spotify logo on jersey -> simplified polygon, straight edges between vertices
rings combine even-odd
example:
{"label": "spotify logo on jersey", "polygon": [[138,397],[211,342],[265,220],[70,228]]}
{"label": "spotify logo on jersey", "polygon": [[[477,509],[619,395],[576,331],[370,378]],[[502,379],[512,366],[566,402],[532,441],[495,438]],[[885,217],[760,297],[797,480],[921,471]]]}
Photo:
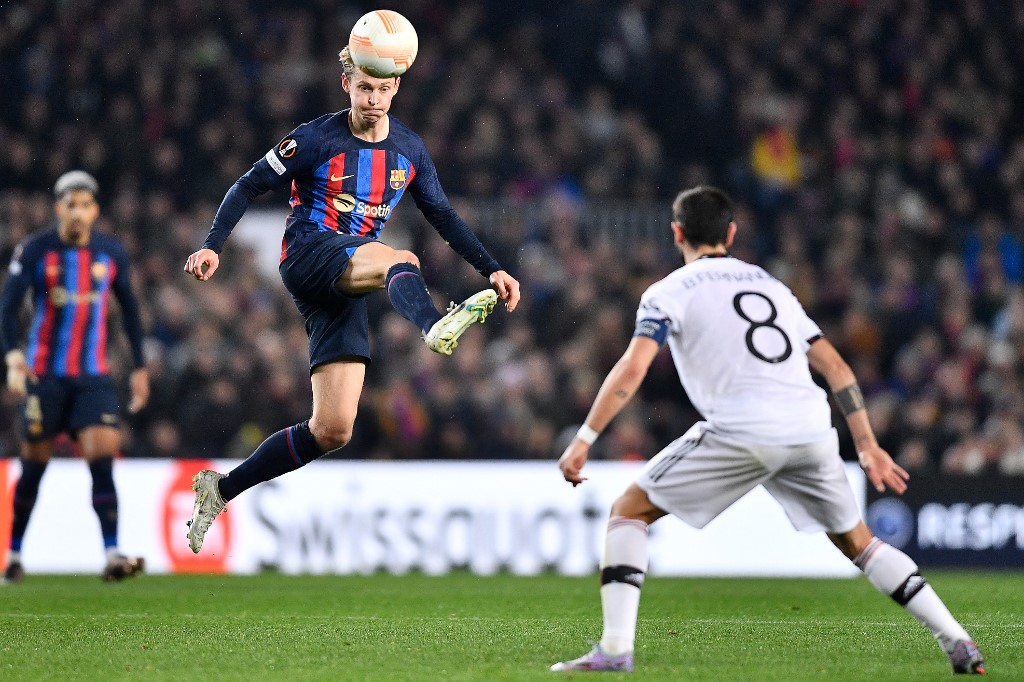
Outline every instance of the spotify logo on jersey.
{"label": "spotify logo on jersey", "polygon": [[355,206],[356,202],[354,197],[349,194],[340,194],[333,197],[333,202],[334,206],[339,212],[346,213],[351,212]]}

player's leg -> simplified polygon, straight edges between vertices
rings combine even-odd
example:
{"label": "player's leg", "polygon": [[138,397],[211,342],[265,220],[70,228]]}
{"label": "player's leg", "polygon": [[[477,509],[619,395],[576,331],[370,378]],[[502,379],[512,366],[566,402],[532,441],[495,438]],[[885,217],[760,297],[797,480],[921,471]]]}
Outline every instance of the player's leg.
{"label": "player's leg", "polygon": [[[192,552],[198,552],[213,521],[231,499],[251,487],[294,470],[347,443],[350,438],[365,375],[365,362],[369,359],[368,321],[365,298],[339,292],[335,273],[349,271],[354,252],[374,242],[363,238],[326,234],[298,257],[291,257],[281,264],[282,279],[304,319],[308,335],[313,399],[313,415],[311,419],[284,429],[270,436],[243,462],[226,476],[211,470],[201,471],[193,477],[196,498],[187,536]],[[358,285],[369,286],[369,276]]]}
{"label": "player's leg", "polygon": [[311,419],[289,427],[270,436],[244,461],[226,476],[211,470],[202,470],[192,478],[196,497],[187,535],[192,552],[198,552],[213,521],[230,500],[249,488],[299,468],[330,451],[344,446],[350,438],[365,375],[365,363],[369,357],[368,320],[364,298],[339,293],[334,273],[348,271],[353,253],[372,242],[364,238],[326,234],[307,251],[280,264],[282,279],[304,319],[308,335],[313,399],[313,415]]}
{"label": "player's leg", "polygon": [[198,553],[209,526],[230,500],[249,488],[302,467],[329,451],[341,448],[350,440],[365,376],[365,364],[362,359],[324,363],[315,367],[311,377],[313,392],[313,415],[310,419],[277,432],[262,442],[250,457],[226,475],[206,469],[195,476],[193,488],[197,495],[192,518],[189,522],[188,536],[192,550]]}
{"label": "player's leg", "polygon": [[74,435],[83,457],[88,464],[92,480],[92,503],[100,524],[107,563],[101,576],[107,581],[115,581],[142,573],[144,563],[142,558],[128,558],[119,551],[118,543],[119,503],[113,476],[113,460],[121,450],[120,411],[117,385],[110,376],[90,376],[76,380],[70,390],[68,415],[68,431]]}
{"label": "player's leg", "polygon": [[31,515],[35,505],[41,480],[53,452],[53,438],[48,438],[38,441],[24,443],[22,447],[21,468],[21,475],[14,489],[8,563],[4,573],[4,583],[20,583],[24,577],[21,555],[23,541]]}
{"label": "player's leg", "polygon": [[926,579],[922,577],[915,562],[902,551],[876,538],[861,520],[852,530],[842,533],[829,533],[828,537],[866,576],[871,584],[881,593],[889,596],[931,631],[939,644],[947,654],[956,673],[984,674],[985,666],[982,656],[971,637],[951,613]]}
{"label": "player's leg", "polygon": [[77,438],[82,454],[88,465],[92,480],[92,504],[99,520],[106,554],[109,558],[117,554],[118,526],[118,500],[113,477],[113,458],[120,448],[120,435],[117,429],[109,426],[89,426],[78,432]]}
{"label": "player's leg", "polygon": [[54,451],[54,437],[66,427],[66,416],[70,413],[70,393],[63,383],[51,377],[43,376],[27,383],[27,394],[22,406],[22,472],[14,491],[8,564],[3,578],[8,583],[20,582],[24,575],[21,559],[21,550],[28,523],[35,505],[41,480]]}
{"label": "player's leg", "polygon": [[433,303],[422,275],[418,258],[410,251],[394,249],[380,242],[373,241],[357,247],[352,254],[348,266],[335,283],[337,290],[348,295],[360,295],[384,288],[393,306],[398,313],[415,324],[425,334],[442,316]]}
{"label": "player's leg", "polygon": [[117,581],[142,573],[145,561],[140,557],[128,558],[119,550],[118,537],[119,510],[118,497],[113,477],[113,461],[121,446],[121,433],[116,427],[104,425],[91,425],[80,429],[77,433],[77,440],[83,456],[88,465],[92,480],[92,503],[100,524],[106,558],[106,565],[102,574],[103,579],[109,582]]}
{"label": "player's leg", "polygon": [[648,566],[648,526],[668,513],[653,504],[645,491],[634,483],[613,503],[607,528],[604,549],[600,565],[601,596],[604,628],[600,643],[602,651],[612,655],[631,654],[634,648],[636,624],[641,590]]}
{"label": "player's leg", "polygon": [[603,631],[600,643],[589,653],[578,659],[555,664],[551,669],[557,671],[632,670],[636,626],[641,591],[648,565],[648,525],[669,513],[700,529],[766,478],[768,472],[751,454],[747,446],[722,439],[704,430],[705,424],[700,423],[689,432],[666,447],[646,465],[638,478],[613,505],[606,533],[605,546],[600,565]]}
{"label": "player's leg", "polygon": [[480,291],[442,315],[435,307],[420,270],[418,257],[410,251],[396,250],[379,242],[369,242],[356,248],[344,273],[335,283],[336,288],[343,293],[354,295],[385,288],[390,301],[398,313],[415,324],[421,331],[428,346],[437,353],[448,354],[457,346],[458,339],[474,322],[483,322],[493,309],[497,299],[496,293],[490,289]]}
{"label": "player's leg", "polygon": [[313,411],[311,419],[282,430],[267,438],[250,457],[219,481],[219,489],[225,502],[229,501],[245,490],[299,468],[328,452],[345,446],[350,440],[365,376],[365,364],[361,361],[344,361],[325,364],[314,369],[311,378],[313,393]]}
{"label": "player's leg", "polygon": [[652,504],[645,491],[634,483],[613,503],[607,528],[603,555],[599,565],[601,585],[600,589],[603,617],[603,632],[600,642],[591,651],[576,659],[551,665],[551,671],[632,671],[634,642],[641,590],[648,565],[648,526],[667,513]]}
{"label": "player's leg", "polygon": [[872,585],[881,592],[891,597],[931,630],[957,669],[977,667],[983,670],[983,662],[969,636],[949,612],[930,586],[920,575],[914,561],[901,551],[874,538],[862,520],[839,453],[835,434],[821,442],[785,448],[766,448],[767,455],[786,462],[772,479],[765,482],[764,487],[781,505],[796,529],[806,532],[825,531],[832,542],[865,573]]}

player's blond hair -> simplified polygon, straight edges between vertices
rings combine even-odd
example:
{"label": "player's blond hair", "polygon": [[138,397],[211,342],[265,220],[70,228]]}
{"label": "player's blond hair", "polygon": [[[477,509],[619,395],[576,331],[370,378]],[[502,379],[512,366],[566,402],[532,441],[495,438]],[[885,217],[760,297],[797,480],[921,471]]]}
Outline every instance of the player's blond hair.
{"label": "player's blond hair", "polygon": [[[357,67],[352,59],[349,47],[345,46],[339,53],[339,60],[341,63],[345,74],[350,80],[354,78],[357,70],[363,73],[369,73],[360,67]],[[392,76],[392,78],[397,78],[396,76]]]}
{"label": "player's blond hair", "polygon": [[349,48],[347,45],[339,52],[339,60],[343,66],[343,71],[350,79],[354,77],[357,68],[351,56]]}

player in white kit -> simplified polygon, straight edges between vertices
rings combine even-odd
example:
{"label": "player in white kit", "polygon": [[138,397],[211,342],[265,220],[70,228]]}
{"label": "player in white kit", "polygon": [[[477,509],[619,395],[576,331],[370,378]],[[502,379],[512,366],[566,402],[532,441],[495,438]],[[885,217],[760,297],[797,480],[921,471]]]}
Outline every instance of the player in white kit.
{"label": "player in white kit", "polygon": [[581,658],[552,665],[551,671],[631,671],[640,591],[647,568],[647,526],[669,513],[700,529],[759,484],[779,502],[796,530],[825,533],[881,593],[892,597],[931,631],[957,673],[984,674],[982,654],[905,553],[875,538],[862,521],[841,460],[827,396],[812,380],[810,369],[822,374],[847,422],[866,476],[875,489],[904,493],[908,476],[876,442],[859,387],[851,370],[786,286],[759,267],[728,256],[736,231],[731,200],[717,188],[699,187],[682,192],[673,203],[672,232],[684,265],[648,289],[641,298],[634,335],[623,356],[607,376],[585,422],[558,462],[564,478],[575,486],[587,479],[580,475],[592,443],[632,397],[666,340],[687,395],[705,418],[655,456],[612,507],[601,565],[601,596],[605,629],[599,644]]}

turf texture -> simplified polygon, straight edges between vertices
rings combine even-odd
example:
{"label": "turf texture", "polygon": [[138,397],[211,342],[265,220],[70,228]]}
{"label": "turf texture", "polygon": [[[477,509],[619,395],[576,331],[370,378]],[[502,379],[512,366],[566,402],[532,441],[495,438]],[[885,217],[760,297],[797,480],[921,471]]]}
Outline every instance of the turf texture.
{"label": "turf texture", "polygon": [[[481,576],[283,576],[270,573],[251,577],[201,576],[145,576],[119,584],[102,584],[96,576],[28,576],[22,585],[0,586],[0,680],[20,680],[550,680],[593,676],[547,673],[550,663],[582,654],[601,633],[597,578]],[[929,634],[895,604],[877,594],[865,580],[651,579],[644,586],[637,643],[636,674],[598,674],[599,680],[887,680],[914,681],[953,679],[948,663]],[[987,658],[990,680],[1024,680],[1024,573],[927,571],[933,586],[974,636]]]}

